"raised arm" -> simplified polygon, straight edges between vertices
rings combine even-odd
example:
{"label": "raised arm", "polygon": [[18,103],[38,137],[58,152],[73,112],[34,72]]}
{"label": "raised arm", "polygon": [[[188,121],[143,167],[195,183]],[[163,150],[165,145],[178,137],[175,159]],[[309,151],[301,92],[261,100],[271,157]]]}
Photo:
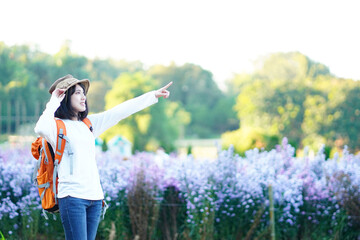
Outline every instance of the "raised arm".
{"label": "raised arm", "polygon": [[101,113],[90,115],[88,116],[93,125],[94,132],[94,136],[97,137],[109,128],[113,126],[123,119],[154,104],[158,102],[158,98],[162,97],[169,98],[170,92],[166,89],[172,85],[172,81],[170,83],[163,87],[157,90],[149,92],[135,98],[126,101],[118,105],[113,108]]}
{"label": "raised arm", "polygon": [[54,146],[56,139],[56,124],[54,118],[54,114],[64,97],[65,97],[64,90],[60,89],[55,89],[52,94],[49,102],[48,102],[44,111],[40,117],[34,129],[35,133],[45,138],[50,144]]}

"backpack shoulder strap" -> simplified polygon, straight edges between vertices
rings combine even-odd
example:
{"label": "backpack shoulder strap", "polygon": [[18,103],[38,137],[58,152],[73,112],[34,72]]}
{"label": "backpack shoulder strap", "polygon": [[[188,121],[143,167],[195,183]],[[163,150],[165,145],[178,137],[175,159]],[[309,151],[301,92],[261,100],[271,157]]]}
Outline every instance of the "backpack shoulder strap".
{"label": "backpack shoulder strap", "polygon": [[67,152],[69,156],[70,160],[70,173],[72,176],[73,172],[73,161],[72,156],[73,158],[73,152],[71,148],[70,142],[67,136],[66,135],[66,129],[65,124],[61,119],[55,118],[56,123],[57,127],[57,136],[56,147],[54,150],[55,157],[54,158],[54,169],[57,168],[60,163],[64,153],[65,149],[65,145],[67,144]]}
{"label": "backpack shoulder strap", "polygon": [[88,118],[84,118],[82,121],[86,124],[91,132],[93,132],[93,128],[91,122]]}
{"label": "backpack shoulder strap", "polygon": [[[53,181],[53,190],[55,200],[55,204],[57,204],[57,180],[59,164],[60,164],[65,148],[66,142],[70,142],[66,136],[66,129],[65,124],[61,119],[55,118],[57,129],[57,136],[56,145],[54,151],[54,156],[55,154],[54,160]],[[70,147],[70,144],[68,144],[68,152],[70,156],[70,174],[72,175],[73,171],[72,154],[73,154]]]}
{"label": "backpack shoulder strap", "polygon": [[66,143],[66,130],[64,122],[61,120],[56,118],[55,121],[56,121],[57,129],[57,136],[56,145],[54,151],[55,157],[54,161],[56,162],[57,159],[57,164],[60,164],[60,162],[64,152]]}

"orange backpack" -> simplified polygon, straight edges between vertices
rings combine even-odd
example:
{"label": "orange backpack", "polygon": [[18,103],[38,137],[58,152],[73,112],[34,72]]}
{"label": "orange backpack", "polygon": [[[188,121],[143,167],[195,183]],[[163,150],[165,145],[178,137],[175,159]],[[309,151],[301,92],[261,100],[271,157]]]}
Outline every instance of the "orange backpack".
{"label": "orange backpack", "polygon": [[[43,137],[39,137],[32,143],[31,150],[32,154],[36,160],[38,160],[37,164],[34,170],[33,177],[34,184],[38,187],[38,189],[45,218],[47,219],[46,211],[51,213],[56,212],[59,210],[57,198],[58,174],[58,168],[62,158],[65,148],[66,142],[70,142],[66,136],[66,130],[64,122],[62,120],[55,118],[57,127],[57,136],[56,147],[55,152],[51,146]],[[90,121],[87,117],[83,121],[89,128],[92,132],[92,126]],[[70,173],[71,175],[73,170],[72,167],[72,158],[70,158]],[[74,154],[71,150],[70,145],[68,145],[68,151],[69,155]]]}

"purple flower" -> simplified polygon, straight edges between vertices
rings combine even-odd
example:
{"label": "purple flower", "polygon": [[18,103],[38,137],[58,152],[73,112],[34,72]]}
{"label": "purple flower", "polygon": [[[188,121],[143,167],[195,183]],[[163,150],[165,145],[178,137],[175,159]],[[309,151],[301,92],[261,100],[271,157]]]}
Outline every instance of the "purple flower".
{"label": "purple flower", "polygon": [[[202,221],[207,222],[206,218],[211,211],[217,223],[224,219],[239,216],[239,211],[246,220],[253,219],[258,207],[264,204],[269,208],[269,186],[272,186],[274,203],[277,210],[278,221],[293,226],[299,225],[298,218],[308,217],[313,223],[317,223],[322,215],[328,215],[334,222],[342,210],[341,199],[345,199],[351,191],[360,185],[360,157],[352,155],[345,149],[343,155],[326,160],[322,147],[314,157],[307,156],[300,158],[294,157],[295,149],[289,144],[287,139],[283,139],[282,144],[271,151],[252,149],[246,152],[244,158],[234,155],[233,149],[221,152],[217,160],[195,160],[191,157],[179,159],[173,154],[162,159],[151,153],[138,153],[125,161],[113,152],[98,152],[98,167],[102,185],[107,202],[113,206],[120,206],[126,199],[136,185],[137,181],[142,181],[156,202],[162,202],[165,190],[172,187],[177,191],[176,195],[182,199],[187,207],[187,222],[198,227]],[[35,162],[28,149],[11,149],[9,150],[0,150],[0,219],[6,218],[13,219],[19,216],[31,216],[32,211],[41,209],[39,194],[36,188],[32,184],[31,175]],[[139,179],[139,174],[143,174],[143,179]],[[341,184],[345,182],[349,185]],[[310,210],[304,208],[308,206]]]}

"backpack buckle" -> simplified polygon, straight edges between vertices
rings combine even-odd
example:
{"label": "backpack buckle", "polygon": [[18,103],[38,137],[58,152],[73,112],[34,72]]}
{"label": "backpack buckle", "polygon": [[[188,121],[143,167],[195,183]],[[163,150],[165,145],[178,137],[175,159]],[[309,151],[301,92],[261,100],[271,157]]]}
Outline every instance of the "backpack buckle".
{"label": "backpack buckle", "polygon": [[64,134],[61,133],[57,136],[62,139],[64,138]]}

